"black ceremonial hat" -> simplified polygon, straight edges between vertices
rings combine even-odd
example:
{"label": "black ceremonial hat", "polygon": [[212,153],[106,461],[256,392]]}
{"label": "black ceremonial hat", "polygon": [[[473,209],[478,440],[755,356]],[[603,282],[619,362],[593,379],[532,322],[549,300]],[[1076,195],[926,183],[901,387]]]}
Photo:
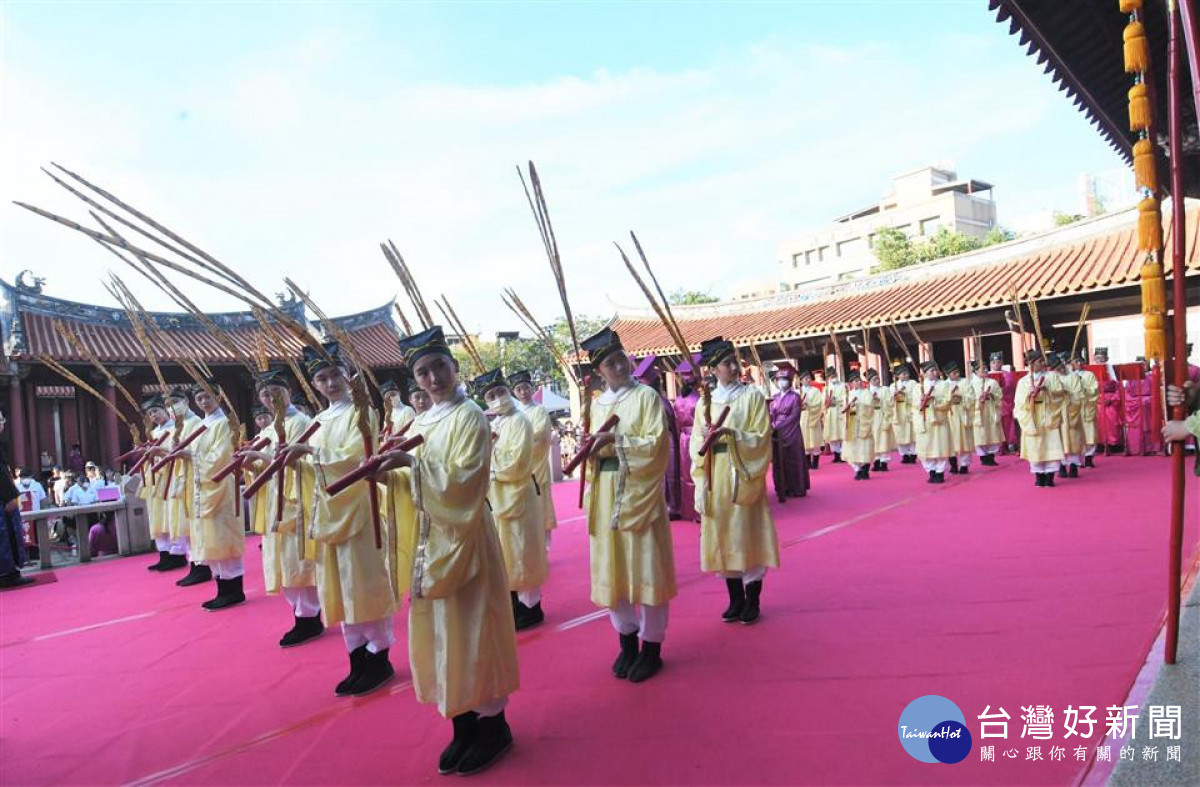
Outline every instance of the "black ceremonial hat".
{"label": "black ceremonial hat", "polygon": [[702,341],[700,351],[702,364],[708,366],[712,366],[718,363],[728,355],[735,354],[734,346],[731,342],[720,337]]}
{"label": "black ceremonial hat", "polygon": [[398,345],[405,357],[405,362],[410,369],[425,355],[436,353],[454,357],[445,339],[442,327],[435,325],[424,331],[400,339]]}
{"label": "black ceremonial hat", "polygon": [[581,342],[581,346],[588,354],[589,362],[596,367],[606,357],[615,352],[624,350],[618,334],[610,328],[606,327],[595,334]]}
{"label": "black ceremonial hat", "polygon": [[484,396],[491,389],[502,386],[507,387],[508,384],[501,369],[497,368],[484,373],[478,376],[473,382],[473,387],[477,395]]}
{"label": "black ceremonial hat", "polygon": [[335,365],[345,367],[344,362],[341,357],[340,344],[336,341],[323,342],[323,353],[316,350],[306,345],[303,349],[302,364],[307,375],[311,378],[318,372]]}

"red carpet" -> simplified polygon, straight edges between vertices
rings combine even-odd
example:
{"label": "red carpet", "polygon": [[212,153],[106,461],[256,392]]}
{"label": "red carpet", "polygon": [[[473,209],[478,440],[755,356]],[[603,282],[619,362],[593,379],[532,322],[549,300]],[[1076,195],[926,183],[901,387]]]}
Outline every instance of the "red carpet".
{"label": "red carpet", "polygon": [[[919,467],[901,466],[861,484],[844,465],[821,465],[810,497],[776,507],[784,567],[766,577],[763,619],[755,626],[723,625],[724,583],[698,572],[698,526],[676,522],[674,531],[681,594],[672,606],[663,673],[645,685],[616,681],[609,672],[617,636],[588,600],[587,538],[570,483],[555,488],[562,523],[552,546],[552,578],[545,591],[546,626],[520,636],[522,687],[508,706],[517,744],[510,756],[479,780],[502,784],[871,783],[1069,784],[1086,768],[1069,747],[1065,760],[1026,762],[1020,705],[1051,705],[1058,735],[1066,706],[1097,705],[1101,739],[1105,706],[1121,703],[1159,627],[1164,605],[1169,469],[1168,460],[1115,458],[1054,490],[1034,489],[1025,467],[1012,460],[938,487],[925,484]],[[416,704],[409,686],[403,616],[399,616],[393,659],[400,673],[390,692],[352,701],[331,695],[347,664],[339,632],[286,652],[275,644],[291,621],[283,601],[262,596],[258,549],[250,547],[247,605],[215,614],[199,609],[214,587],[175,588],[174,578],[144,571],[151,557],[104,561],[59,572],[57,582],[0,598],[0,782],[5,784],[169,781],[212,784],[307,783],[438,783],[434,763],[450,732],[433,707]],[[945,695],[962,709],[974,736],[986,704],[1011,715],[1008,741],[997,741],[997,763],[980,763],[977,744],[965,761],[953,766],[921,764],[904,753],[895,733],[902,708],[925,693]],[[1196,554],[1195,484],[1190,486],[1185,554]],[[1023,758],[1006,761],[1000,751],[1019,746]]]}

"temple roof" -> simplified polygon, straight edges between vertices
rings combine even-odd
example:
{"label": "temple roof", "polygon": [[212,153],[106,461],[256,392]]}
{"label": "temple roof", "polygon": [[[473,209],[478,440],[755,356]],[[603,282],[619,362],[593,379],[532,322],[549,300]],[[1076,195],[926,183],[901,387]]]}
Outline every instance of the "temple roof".
{"label": "temple roof", "polygon": [[[813,290],[780,293],[766,298],[671,308],[691,349],[697,349],[701,341],[718,335],[742,345],[818,337],[844,331],[965,314],[1011,305],[1014,290],[1022,299],[1044,301],[1138,285],[1144,256],[1137,248],[1137,210],[1133,209],[1084,221],[1035,236],[941,260]],[[679,354],[662,324],[648,309],[619,308],[611,327],[620,334],[623,346],[632,354]],[[1189,200],[1186,263],[1190,274],[1200,274],[1200,253],[1196,245],[1200,223],[1200,203]],[[1171,234],[1168,229],[1165,247],[1170,248]]]}
{"label": "temple roof", "polygon": [[[43,295],[40,280],[28,281],[23,272],[14,286],[0,280],[0,327],[5,355],[12,360],[31,360],[42,354],[63,362],[86,361],[53,328],[57,320],[70,326],[102,363],[146,364],[145,353],[130,322],[121,309],[65,300]],[[351,339],[355,349],[372,368],[394,368],[404,365],[397,343],[398,330],[392,318],[392,303],[381,306],[361,313],[331,318]],[[236,364],[240,362],[188,313],[153,312],[149,314],[170,339],[153,346],[162,362],[178,356],[181,347],[194,351],[199,360],[209,365]],[[267,339],[252,312],[209,313],[210,317],[248,357],[255,357],[261,345],[271,360],[281,360],[273,342]],[[290,316],[310,326],[316,336],[324,335],[320,321],[309,321],[302,303],[290,300],[280,306]],[[282,341],[284,351],[294,356],[300,355],[300,341],[287,335]]]}

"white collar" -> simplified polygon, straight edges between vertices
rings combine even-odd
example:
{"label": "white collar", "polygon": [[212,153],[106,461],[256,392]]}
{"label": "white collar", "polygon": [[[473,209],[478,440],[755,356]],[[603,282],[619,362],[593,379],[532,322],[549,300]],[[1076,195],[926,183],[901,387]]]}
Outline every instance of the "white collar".
{"label": "white collar", "polygon": [[427,410],[416,417],[417,426],[430,426],[441,421],[467,400],[465,387],[460,384],[449,399],[434,404]]}
{"label": "white collar", "polygon": [[723,404],[734,400],[742,393],[745,387],[742,383],[736,381],[728,385],[719,383],[712,393],[712,401]]}
{"label": "white collar", "polygon": [[629,392],[637,388],[640,384],[635,381],[631,380],[629,384],[616,390],[613,390],[606,387],[597,399],[598,403],[605,405],[610,405],[619,402]]}
{"label": "white collar", "polygon": [[201,422],[207,425],[210,425],[226,418],[227,417],[222,408],[217,408],[213,413],[205,416]]}
{"label": "white collar", "polygon": [[352,398],[350,396],[338,401],[331,401],[324,412],[331,416],[335,415],[353,406]]}

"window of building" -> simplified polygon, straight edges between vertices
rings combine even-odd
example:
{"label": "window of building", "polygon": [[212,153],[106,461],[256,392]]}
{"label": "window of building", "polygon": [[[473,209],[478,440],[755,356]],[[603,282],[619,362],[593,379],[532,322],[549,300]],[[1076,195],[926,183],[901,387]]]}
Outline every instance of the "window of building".
{"label": "window of building", "polygon": [[805,252],[805,265],[810,265],[813,261],[816,251],[814,250],[810,250]]}
{"label": "window of building", "polygon": [[800,261],[804,255],[800,254],[794,254],[792,257],[792,266],[794,269],[798,267]]}
{"label": "window of building", "polygon": [[861,237],[847,240],[837,243],[837,256],[842,257],[849,256],[857,254],[861,252],[863,243]]}
{"label": "window of building", "polygon": [[876,233],[870,233],[867,237],[867,243],[868,249],[874,249],[876,240]]}
{"label": "window of building", "polygon": [[923,236],[927,236],[935,234],[940,223],[940,218],[935,216],[930,218],[924,219],[920,221],[920,234]]}
{"label": "window of building", "polygon": [[817,258],[818,262],[824,262],[829,248],[828,246],[822,246],[817,249]]}

